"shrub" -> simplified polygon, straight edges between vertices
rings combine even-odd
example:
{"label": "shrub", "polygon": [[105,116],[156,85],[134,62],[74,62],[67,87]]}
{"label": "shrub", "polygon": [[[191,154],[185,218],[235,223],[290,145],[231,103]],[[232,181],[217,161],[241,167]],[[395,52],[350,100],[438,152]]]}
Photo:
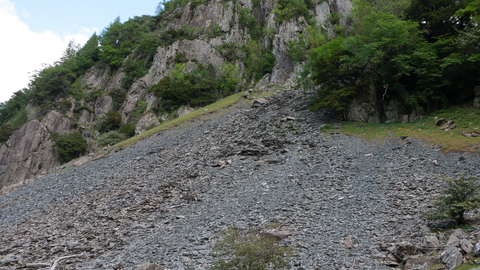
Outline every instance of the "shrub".
{"label": "shrub", "polygon": [[78,157],[85,152],[88,147],[86,139],[78,132],[76,132],[63,136],[59,137],[58,134],[52,134],[52,138],[54,141],[57,148],[57,152],[62,162],[68,162],[73,159]]}
{"label": "shrub", "polygon": [[122,120],[120,113],[117,111],[109,111],[104,119],[100,130],[104,132],[112,130],[115,130],[119,128]]}
{"label": "shrub", "polygon": [[0,143],[7,141],[10,136],[13,132],[13,128],[11,124],[7,123],[4,123],[0,128]]}
{"label": "shrub", "polygon": [[246,71],[249,77],[251,77],[256,80],[260,79],[266,74],[272,72],[275,62],[275,57],[272,51],[269,51],[261,47],[260,43],[255,41],[250,41],[241,48],[245,54],[243,60],[246,66]]}
{"label": "shrub", "polygon": [[80,111],[85,110],[93,114],[94,112],[88,105],[84,104],[84,105],[75,106],[74,111],[75,113],[79,113]]}
{"label": "shrub", "polygon": [[122,92],[123,91],[119,89],[115,89],[111,91],[110,90],[109,94],[112,98],[114,105],[114,110],[118,110],[125,101],[126,99],[126,93]]}
{"label": "shrub", "polygon": [[238,53],[238,48],[236,44],[232,42],[228,43],[229,42],[222,42],[222,44],[217,46],[215,46],[215,48],[227,61],[228,62],[233,62],[239,58]]}
{"label": "shrub", "polygon": [[279,0],[275,5],[274,12],[276,21],[281,23],[281,22],[290,20],[292,18],[298,18],[302,16],[308,21],[310,20],[310,15],[309,15],[307,3],[311,6],[313,6],[311,1],[297,0]]}
{"label": "shrub", "polygon": [[68,100],[62,100],[57,102],[56,101],[56,105],[60,112],[65,113],[71,109],[72,105],[72,103]]}
{"label": "shrub", "polygon": [[127,60],[125,63],[125,70],[126,76],[122,86],[127,89],[132,85],[135,80],[144,76],[148,73],[148,68],[145,68],[143,60]]}
{"label": "shrub", "polygon": [[135,134],[135,125],[132,124],[132,123],[128,123],[124,125],[119,129],[119,132],[124,134],[126,137],[127,138],[133,137]]}
{"label": "shrub", "polygon": [[458,178],[440,177],[438,178],[446,183],[446,187],[441,191],[442,195],[434,196],[434,204],[436,208],[429,212],[425,213],[425,216],[430,219],[437,220],[455,220],[459,224],[465,224],[464,213],[466,212],[480,207],[480,198],[478,195],[478,189],[480,186],[477,182],[478,178],[473,176],[466,177],[464,173],[459,173]]}
{"label": "shrub", "polygon": [[219,259],[214,264],[213,269],[249,269],[262,270],[268,268],[278,269],[287,266],[286,258],[293,255],[293,249],[290,247],[281,247],[273,237],[260,235],[258,232],[252,231],[243,232],[232,228],[221,234],[220,240],[216,244],[214,248]]}
{"label": "shrub", "polygon": [[184,69],[185,64],[176,64],[175,69],[170,71],[170,76],[162,78],[151,90],[158,96],[162,98],[163,102],[161,104],[165,111],[171,111],[176,110],[179,106],[188,104],[195,107],[205,105],[212,103],[220,96],[215,92],[218,88],[217,83],[214,77],[215,74],[213,66],[208,66],[198,65],[196,69],[191,72],[186,72]]}
{"label": "shrub", "polygon": [[186,53],[184,52],[180,52],[176,54],[174,60],[175,63],[186,63],[190,60],[186,57]]}
{"label": "shrub", "polygon": [[116,131],[110,131],[110,132],[100,135],[97,141],[99,145],[103,147],[113,143],[114,144],[124,140],[125,139],[125,135]]}

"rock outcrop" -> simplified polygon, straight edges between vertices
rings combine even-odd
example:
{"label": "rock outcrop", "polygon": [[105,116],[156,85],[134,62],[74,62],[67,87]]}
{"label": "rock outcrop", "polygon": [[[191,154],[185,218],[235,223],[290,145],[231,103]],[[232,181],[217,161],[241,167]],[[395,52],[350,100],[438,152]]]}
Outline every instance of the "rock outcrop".
{"label": "rock outcrop", "polygon": [[[27,112],[30,122],[13,134],[10,141],[1,146],[2,160],[0,164],[2,179],[0,183],[17,183],[35,175],[50,170],[59,163],[56,159],[48,131],[62,135],[81,130],[88,136],[95,137],[99,135],[95,130],[102,118],[108,111],[117,110],[121,113],[122,125],[133,121],[139,134],[151,127],[159,125],[162,117],[153,113],[155,107],[160,103],[159,98],[148,90],[164,77],[169,75],[169,71],[175,67],[175,56],[181,53],[186,57],[185,69],[189,70],[197,64],[210,65],[218,69],[227,59],[219,52],[217,46],[227,43],[235,44],[239,58],[233,62],[241,71],[245,71],[245,65],[241,58],[243,53],[239,48],[251,40],[249,29],[240,24],[240,9],[245,8],[251,10],[252,17],[272,33],[261,40],[261,47],[272,49],[275,59],[274,66],[271,73],[263,77],[259,84],[292,84],[301,69],[301,63],[293,63],[288,53],[288,41],[297,38],[307,25],[305,18],[301,17],[279,22],[275,20],[274,9],[277,0],[263,0],[255,8],[252,0],[242,0],[237,4],[220,0],[216,0],[193,7],[192,2],[167,14],[162,23],[163,27],[178,30],[185,26],[197,29],[207,28],[217,23],[221,36],[209,36],[204,33],[193,39],[180,39],[168,45],[157,48],[147,74],[137,79],[127,89],[124,83],[127,77],[128,70],[126,66],[120,66],[116,71],[104,64],[97,64],[86,71],[81,80],[84,97],[80,100],[69,97],[63,99],[73,104],[68,112],[49,112],[53,108],[46,106],[27,105]],[[319,2],[310,11],[312,18],[316,19],[328,33],[333,34],[333,25],[328,16],[333,12],[341,14],[340,24],[346,25],[353,3],[349,0],[332,0]],[[189,113],[191,109],[180,108],[177,112],[179,116]],[[369,119],[357,108],[356,119]],[[38,148],[51,154],[42,153],[44,162],[37,161],[39,155]],[[120,99],[112,93],[126,93],[125,99]],[[141,105],[147,108],[138,116],[137,108]],[[91,143],[90,150],[94,151],[96,143]],[[34,146],[27,144],[35,138]],[[43,117],[42,121],[32,122]],[[12,154],[22,152],[22,155]],[[60,113],[65,113],[66,118]],[[24,133],[29,129],[29,134]],[[157,28],[160,32],[160,24]]]}
{"label": "rock outcrop", "polygon": [[[45,124],[37,120],[32,120],[14,132],[7,142],[0,147],[0,187],[17,183],[31,177],[36,174],[44,173],[60,164],[57,160],[56,152],[53,147],[54,143],[50,138],[50,134]],[[50,121],[46,121],[47,124],[51,124]]]}

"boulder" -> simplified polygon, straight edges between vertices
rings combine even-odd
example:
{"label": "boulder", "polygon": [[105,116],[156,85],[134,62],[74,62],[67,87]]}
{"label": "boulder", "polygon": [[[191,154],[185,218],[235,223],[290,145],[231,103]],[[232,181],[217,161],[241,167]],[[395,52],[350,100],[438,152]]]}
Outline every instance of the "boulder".
{"label": "boulder", "polygon": [[405,265],[404,270],[414,270],[429,269],[436,264],[437,264],[437,258],[432,256],[428,257],[424,257],[412,258],[408,259]]}
{"label": "boulder", "polygon": [[344,242],[345,247],[348,249],[352,249],[353,247],[353,237],[354,236],[350,235],[348,236],[347,236]]}
{"label": "boulder", "polygon": [[435,122],[435,126],[442,126],[446,121],[446,119],[442,117],[442,118],[437,119]]}
{"label": "boulder", "polygon": [[461,265],[462,264],[463,256],[459,248],[456,247],[452,245],[442,252],[439,258],[440,261],[445,264],[448,269],[453,269]]}
{"label": "boulder", "polygon": [[463,229],[458,228],[460,229],[455,229],[451,234],[451,235],[455,235],[458,239],[461,239],[469,236],[468,235]]}
{"label": "boulder", "polygon": [[410,257],[416,254],[416,246],[411,243],[407,241],[403,241],[401,242],[396,244],[393,251],[393,255],[400,261],[405,261]]}
{"label": "boulder", "polygon": [[293,231],[288,230],[284,229],[263,229],[260,234],[274,237],[277,240],[281,240],[289,237],[293,235]]}
{"label": "boulder", "polygon": [[446,245],[447,247],[450,246],[455,246],[459,245],[460,241],[457,237],[456,235],[452,234],[449,238]]}
{"label": "boulder", "polygon": [[139,134],[149,129],[160,125],[160,123],[158,119],[155,114],[150,112],[150,113],[147,114],[141,117],[141,119],[137,122],[136,127],[136,133]]}
{"label": "boulder", "polygon": [[473,253],[474,247],[468,240],[464,239],[463,238],[460,242],[460,248],[467,254],[471,254]]}
{"label": "boulder", "polygon": [[473,249],[473,256],[476,257],[480,257],[480,242],[479,242],[476,244],[475,245]]}
{"label": "boulder", "polygon": [[178,117],[181,117],[190,113],[196,110],[188,106],[180,106],[177,110]]}
{"label": "boulder", "polygon": [[268,101],[264,98],[259,98],[254,100],[253,99],[252,106],[255,107],[259,107],[264,105],[268,103]]}
{"label": "boulder", "polygon": [[432,236],[426,235],[423,240],[423,245],[427,248],[439,248],[440,246],[440,244],[437,237],[436,236]]}

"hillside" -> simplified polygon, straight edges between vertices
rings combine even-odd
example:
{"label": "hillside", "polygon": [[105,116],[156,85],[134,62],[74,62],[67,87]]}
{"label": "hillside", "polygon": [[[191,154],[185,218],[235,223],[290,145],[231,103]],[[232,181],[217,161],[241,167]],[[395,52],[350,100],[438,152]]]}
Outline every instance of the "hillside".
{"label": "hillside", "polygon": [[[244,101],[215,114],[208,114],[180,127],[164,131],[101,159],[45,176],[0,195],[0,263],[6,269],[21,267],[31,263],[51,263],[59,257],[84,253],[85,257],[68,260],[60,269],[133,269],[149,261],[168,269],[209,269],[216,258],[212,249],[220,233],[232,226],[239,229],[262,229],[273,225],[291,231],[294,235],[281,242],[294,248],[295,256],[289,260],[289,269],[351,269],[386,269],[393,264],[390,253],[398,241],[409,241],[415,244],[420,254],[431,254],[423,239],[430,231],[420,213],[431,207],[431,195],[437,193],[440,182],[434,175],[453,175],[459,171],[472,175],[479,175],[480,156],[468,154],[446,154],[419,141],[394,138],[377,143],[339,134],[323,134],[317,130],[330,116],[325,113],[312,113],[307,110],[303,92],[290,90],[268,98],[268,103],[257,108]],[[344,242],[349,235],[353,236],[354,249],[345,249]],[[466,217],[474,224],[478,214],[473,212]]]}
{"label": "hillside", "polygon": [[[100,34],[94,34],[84,47],[80,48],[72,43],[59,62],[42,70],[35,75],[28,89],[16,92],[10,101],[0,106],[0,186],[7,186],[48,172],[71,159],[96,152],[106,145],[120,141],[182,115],[207,104],[258,83],[291,84],[299,68],[299,63],[294,64],[287,53],[287,43],[307,26],[301,22],[301,14],[287,21],[277,21],[273,15],[275,1],[266,1],[261,3],[212,1],[214,2],[186,2],[180,7],[172,7],[156,16],[144,16],[132,18],[123,24],[117,19]],[[329,3],[319,3],[315,12],[317,20],[326,26],[331,27],[326,15],[334,9],[347,16],[352,6],[348,0]]]}
{"label": "hillside", "polygon": [[231,94],[268,84],[311,90],[309,108],[316,110],[327,107],[335,110],[345,120],[375,123],[412,122],[435,110],[468,103],[480,107],[480,90],[478,62],[480,58],[478,22],[479,0],[440,1],[435,5],[416,0],[389,1],[345,0],[186,1],[172,0],[159,5],[156,16],[137,16],[122,23],[118,17],[99,34],[94,34],[82,48],[71,42],[59,61],[35,73],[28,87],[15,93],[11,100],[0,104],[0,187],[7,186],[44,174],[73,159],[87,155],[176,118]]}

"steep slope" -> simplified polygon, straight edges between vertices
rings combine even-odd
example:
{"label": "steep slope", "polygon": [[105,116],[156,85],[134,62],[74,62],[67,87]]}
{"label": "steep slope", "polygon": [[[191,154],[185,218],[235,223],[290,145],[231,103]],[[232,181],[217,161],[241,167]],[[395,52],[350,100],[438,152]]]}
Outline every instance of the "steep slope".
{"label": "steep slope", "polygon": [[[460,170],[472,175],[479,175],[480,156],[467,154],[445,154],[418,141],[404,141],[397,138],[377,143],[337,134],[325,135],[318,130],[329,114],[308,112],[303,91],[288,91],[269,98],[266,105],[254,108],[248,103],[241,103],[217,115],[207,115],[183,127],[158,134],[102,159],[56,174],[51,174],[0,196],[0,263],[9,268],[21,267],[34,262],[50,262],[62,256],[84,253],[86,257],[70,259],[62,269],[133,269],[144,262],[153,262],[167,269],[208,269],[215,259],[212,249],[218,234],[231,226],[238,228],[262,228],[274,223],[295,233],[281,242],[295,248],[296,253],[289,265],[289,269],[348,269],[354,266],[366,269],[388,269],[383,264],[384,253],[394,242],[409,239],[419,246],[425,233],[425,221],[418,216],[430,205],[430,195],[436,193],[439,183],[433,175],[452,175]],[[342,241],[349,235],[353,236],[355,248],[347,250]]]}
{"label": "steep slope", "polygon": [[[259,83],[291,84],[300,69],[300,63],[294,64],[288,53],[288,41],[296,38],[306,27],[305,17],[297,16],[285,21],[275,20],[274,9],[276,1],[272,0],[256,2],[247,0],[238,2],[216,0],[194,5],[193,2],[165,13],[157,23],[156,29],[147,35],[160,44],[153,55],[137,53],[138,48],[131,53],[116,67],[99,60],[70,86],[70,96],[48,100],[41,93],[43,87],[51,87],[48,82],[34,89],[34,96],[28,105],[26,112],[29,122],[12,134],[8,140],[0,146],[0,187],[15,184],[40,174],[51,171],[61,163],[51,138],[52,133],[64,134],[79,132],[86,137],[89,144],[88,154],[96,151],[101,147],[97,144],[100,136],[111,130],[101,130],[101,126],[110,111],[118,111],[121,116],[121,125],[129,123],[134,125],[138,134],[176,115],[183,115],[192,109],[182,106],[173,112],[164,109],[165,101],[151,90],[161,80],[169,76],[181,57],[185,72],[195,70],[201,65],[214,68],[216,77],[222,74],[222,64],[230,63],[240,71],[233,76],[239,82],[235,87],[249,87],[259,80],[254,77],[260,75],[250,70],[257,64],[247,64],[247,55],[241,46],[247,45],[257,49],[256,53],[270,52],[274,57],[273,63]],[[345,24],[352,7],[350,0],[336,0],[332,1],[316,1],[309,11],[312,18],[322,25],[325,31],[332,32],[333,26],[328,15],[333,12],[342,14],[341,24]],[[55,122],[66,124],[63,129],[53,128],[44,124],[42,118],[55,113]],[[132,66],[140,63],[147,74],[140,77],[133,75]],[[227,46],[233,46],[235,50],[233,56],[226,51]],[[52,90],[60,96],[67,90],[62,88]],[[34,98],[43,98],[40,104],[33,102]],[[266,60],[259,59],[258,66]],[[110,27],[117,26],[115,21]],[[222,96],[226,93],[216,94]],[[125,82],[131,80],[130,84]]]}

